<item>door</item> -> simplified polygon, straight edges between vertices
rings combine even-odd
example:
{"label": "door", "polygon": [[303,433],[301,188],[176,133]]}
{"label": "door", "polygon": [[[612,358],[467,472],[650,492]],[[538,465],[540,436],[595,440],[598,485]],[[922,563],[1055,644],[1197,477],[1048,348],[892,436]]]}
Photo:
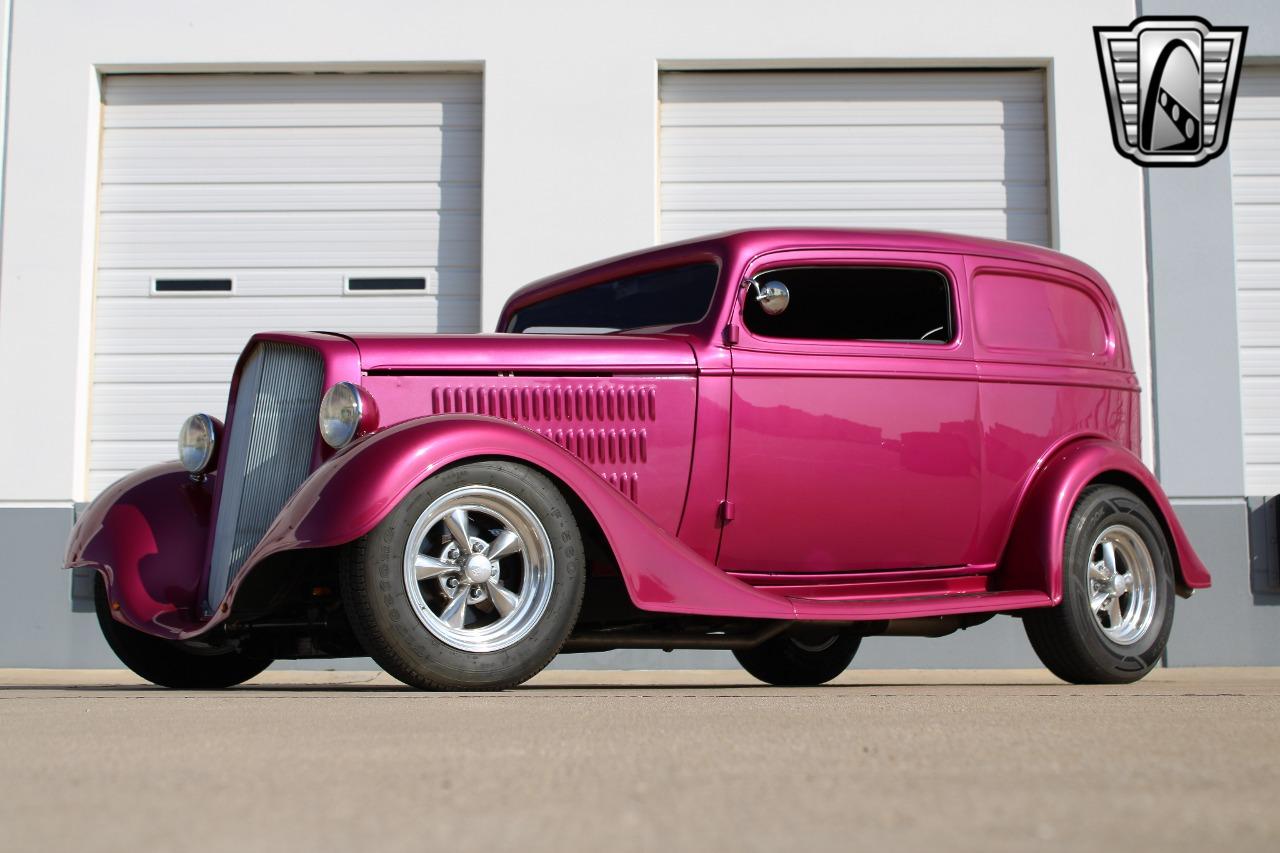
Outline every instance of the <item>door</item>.
{"label": "door", "polygon": [[729,229],[776,226],[891,227],[934,229],[1049,245],[1050,233],[1044,72],[1039,70],[992,70],[663,72],[660,82],[661,237],[666,242]]}
{"label": "door", "polygon": [[763,312],[750,288],[739,289],[739,343],[732,350],[733,365],[729,489],[735,517],[724,526],[718,564],[729,571],[778,572],[830,572],[962,565],[970,562],[979,512],[979,421],[975,374],[955,283],[962,280],[962,263],[944,256],[851,254],[838,257],[792,253],[768,259],[750,272],[760,283],[781,281],[791,292],[787,310],[773,317]]}
{"label": "door", "polygon": [[476,331],[479,323],[481,84],[479,74],[433,74],[254,74],[116,75],[105,77],[94,326],[89,497],[132,469],[174,457],[177,427],[197,410],[222,417],[235,358],[255,331],[328,329],[352,332]]}
{"label": "door", "polygon": [[1248,65],[1244,70],[1233,123],[1229,155],[1232,175],[1236,260],[1237,306],[1245,468],[1245,495],[1265,498],[1280,494],[1280,156],[1280,68]]}

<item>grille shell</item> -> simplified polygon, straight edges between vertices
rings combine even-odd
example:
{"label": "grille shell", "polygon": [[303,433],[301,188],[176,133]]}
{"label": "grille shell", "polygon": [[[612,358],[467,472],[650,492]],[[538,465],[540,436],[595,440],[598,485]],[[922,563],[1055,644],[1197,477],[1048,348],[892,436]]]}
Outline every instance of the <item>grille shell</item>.
{"label": "grille shell", "polygon": [[229,415],[230,421],[221,469],[221,487],[210,562],[207,602],[211,610],[221,602],[231,581],[291,495],[309,475],[317,438],[317,412],[323,390],[324,360],[318,351],[291,343],[265,342],[257,344],[245,361]]}

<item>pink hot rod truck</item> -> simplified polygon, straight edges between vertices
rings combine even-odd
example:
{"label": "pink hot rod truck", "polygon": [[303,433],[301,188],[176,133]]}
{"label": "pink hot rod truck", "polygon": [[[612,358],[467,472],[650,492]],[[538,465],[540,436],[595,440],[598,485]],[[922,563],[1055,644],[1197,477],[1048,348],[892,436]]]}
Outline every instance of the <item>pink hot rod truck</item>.
{"label": "pink hot rod truck", "polygon": [[725,234],[622,256],[528,285],[506,303],[495,334],[410,336],[264,333],[251,338],[234,371],[225,421],[196,413],[180,429],[178,460],[146,468],[112,485],[80,516],[65,565],[96,570],[98,619],[112,649],[133,671],[157,684],[188,688],[226,687],[250,679],[276,659],[368,655],[402,682],[428,689],[498,689],[521,683],[560,653],[629,648],[729,649],[753,676],[776,685],[815,685],[842,673],[866,635],[941,636],[1003,614],[1018,616],[1044,665],[1071,682],[1134,682],[1156,665],[1170,635],[1175,598],[1211,583],[1157,482],[1140,460],[1139,392],[1116,299],[1096,270],[1043,248],[975,238],[900,231],[760,230]]}

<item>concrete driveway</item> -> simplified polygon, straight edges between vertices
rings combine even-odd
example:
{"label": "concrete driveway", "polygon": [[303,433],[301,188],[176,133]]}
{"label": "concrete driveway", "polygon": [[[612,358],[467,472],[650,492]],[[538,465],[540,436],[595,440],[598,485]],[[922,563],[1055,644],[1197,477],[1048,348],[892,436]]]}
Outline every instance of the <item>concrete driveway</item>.
{"label": "concrete driveway", "polygon": [[7,849],[84,850],[780,850],[918,849],[923,850],[1278,850],[1280,841],[1280,670],[1256,669],[1166,669],[1131,687],[1066,686],[1041,671],[850,671],[833,686],[815,689],[769,689],[736,672],[547,672],[520,690],[482,695],[413,693],[381,674],[270,672],[239,689],[209,693],[156,690],[118,672],[0,670],[0,822]]}

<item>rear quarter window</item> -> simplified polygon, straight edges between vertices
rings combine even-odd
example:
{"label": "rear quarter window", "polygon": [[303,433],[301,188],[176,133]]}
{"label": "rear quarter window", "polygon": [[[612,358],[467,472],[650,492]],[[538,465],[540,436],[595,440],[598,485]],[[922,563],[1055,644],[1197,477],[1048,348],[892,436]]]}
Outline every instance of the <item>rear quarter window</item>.
{"label": "rear quarter window", "polygon": [[975,327],[978,340],[986,349],[1047,355],[1055,353],[1070,357],[1096,359],[1106,354],[1108,347],[1107,327],[1099,302],[1086,290],[1065,282],[1024,273],[996,271],[980,271],[972,280]]}

